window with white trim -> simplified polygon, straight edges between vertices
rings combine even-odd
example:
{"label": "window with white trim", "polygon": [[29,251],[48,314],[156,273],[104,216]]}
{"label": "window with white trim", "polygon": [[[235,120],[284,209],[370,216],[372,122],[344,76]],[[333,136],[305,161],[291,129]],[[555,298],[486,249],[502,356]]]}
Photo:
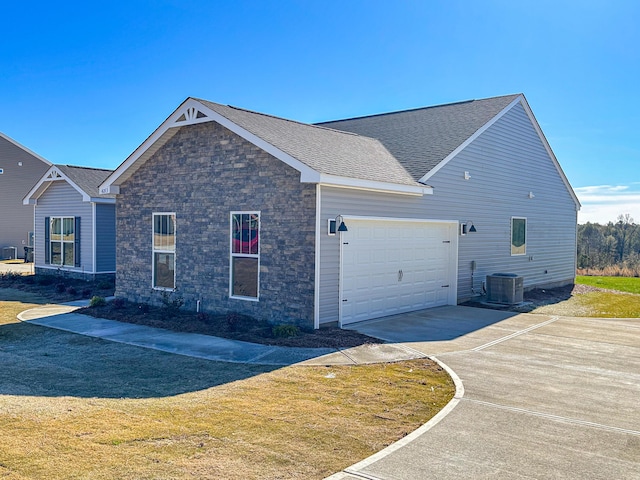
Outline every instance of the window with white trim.
{"label": "window with white trim", "polygon": [[525,217],[511,217],[511,255],[525,255],[526,253],[527,220]]}
{"label": "window with white trim", "polygon": [[76,221],[75,217],[50,217],[48,223],[49,227],[48,246],[49,254],[48,258],[51,265],[66,266],[72,267],[76,265],[75,259],[76,229]]}
{"label": "window with white trim", "polygon": [[153,288],[171,290],[175,289],[175,262],[176,228],[176,217],[175,213],[153,213]]}
{"label": "window with white trim", "polygon": [[253,300],[258,300],[259,288],[260,242],[260,212],[231,212],[231,223],[230,227],[231,233],[230,274],[230,287],[231,297]]}

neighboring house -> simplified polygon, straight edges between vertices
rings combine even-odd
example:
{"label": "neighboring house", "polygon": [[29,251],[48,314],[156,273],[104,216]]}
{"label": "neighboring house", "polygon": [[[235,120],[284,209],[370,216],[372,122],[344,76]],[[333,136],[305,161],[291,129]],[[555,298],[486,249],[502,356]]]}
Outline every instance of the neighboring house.
{"label": "neighboring house", "polygon": [[8,258],[11,252],[17,253],[18,258],[24,258],[24,247],[29,246],[32,236],[34,224],[33,207],[23,205],[22,200],[28,190],[35,184],[51,165],[51,163],[0,132],[0,259]]}
{"label": "neighboring house", "polygon": [[53,165],[39,180],[23,200],[24,205],[33,205],[35,212],[35,237],[34,260],[36,274],[55,274],[60,273],[70,277],[86,279],[113,278],[115,274],[115,195],[98,195],[98,186],[113,172],[109,170],[62,165]]}
{"label": "neighboring house", "polygon": [[578,201],[523,95],[512,95],[313,125],[305,124],[190,97],[99,186],[102,193],[117,194],[117,250],[116,295],[135,301],[157,303],[167,294],[183,297],[187,309],[248,314],[274,322],[290,322],[313,328],[336,322],[340,325],[418,309],[462,302],[482,293],[485,276],[499,271],[523,275],[525,288],[560,286],[574,282]]}

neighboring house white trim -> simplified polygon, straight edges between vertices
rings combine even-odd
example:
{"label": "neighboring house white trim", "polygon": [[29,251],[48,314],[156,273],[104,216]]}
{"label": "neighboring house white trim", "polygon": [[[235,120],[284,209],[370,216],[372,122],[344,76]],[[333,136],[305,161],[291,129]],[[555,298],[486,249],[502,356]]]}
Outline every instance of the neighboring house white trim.
{"label": "neighboring house white trim", "polygon": [[65,181],[77,191],[82,197],[82,202],[105,203],[115,204],[115,198],[105,198],[96,196],[94,197],[90,195],[81,188],[59,169],[54,164],[41,178],[38,182],[23,199],[23,205],[36,205],[38,199],[46,190],[50,186],[52,182],[61,181]]}

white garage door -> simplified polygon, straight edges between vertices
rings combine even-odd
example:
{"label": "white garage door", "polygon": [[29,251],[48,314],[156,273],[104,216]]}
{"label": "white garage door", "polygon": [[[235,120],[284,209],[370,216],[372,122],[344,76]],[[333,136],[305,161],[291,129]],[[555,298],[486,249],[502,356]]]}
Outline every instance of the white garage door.
{"label": "white garage door", "polygon": [[456,288],[457,224],[433,222],[363,220],[347,219],[348,231],[342,233],[341,296],[341,321],[343,325],[369,319],[448,304],[455,304]]}

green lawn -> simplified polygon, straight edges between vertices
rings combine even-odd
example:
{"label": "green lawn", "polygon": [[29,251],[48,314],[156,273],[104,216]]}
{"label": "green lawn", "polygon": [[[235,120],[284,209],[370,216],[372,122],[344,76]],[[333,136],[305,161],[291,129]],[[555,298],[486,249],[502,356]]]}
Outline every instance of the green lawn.
{"label": "green lawn", "polygon": [[588,285],[600,288],[614,290],[636,294],[640,294],[640,278],[636,277],[616,277],[594,276],[577,276],[576,283],[581,284]]}

